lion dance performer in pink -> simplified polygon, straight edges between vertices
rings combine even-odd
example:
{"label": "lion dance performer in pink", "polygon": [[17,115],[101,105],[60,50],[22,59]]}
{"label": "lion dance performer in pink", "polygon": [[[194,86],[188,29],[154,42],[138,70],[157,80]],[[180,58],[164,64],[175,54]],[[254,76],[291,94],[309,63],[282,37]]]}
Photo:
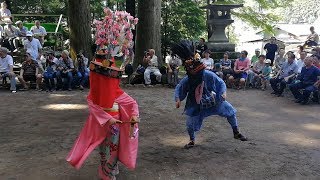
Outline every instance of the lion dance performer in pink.
{"label": "lion dance performer in pink", "polygon": [[138,125],[137,125],[139,113],[136,101],[127,94],[119,87],[121,74],[121,70],[110,65],[113,63],[105,59],[101,54],[96,54],[96,60],[90,64],[90,91],[87,100],[90,112],[89,116],[82,130],[66,160],[73,166],[78,169],[81,167],[85,160],[94,149],[99,145],[99,153],[101,157],[99,169],[99,177],[104,180],[115,179],[115,175],[119,174],[118,165],[118,161],[122,162],[128,169],[134,169],[136,164],[137,151],[138,147]]}
{"label": "lion dance performer in pink", "polygon": [[133,43],[132,39],[133,35],[131,31],[137,23],[138,19],[133,17],[128,13],[124,11],[118,11],[114,12],[107,8],[104,9],[105,17],[101,21],[95,20],[94,23],[96,27],[96,44],[99,50],[96,52],[95,60],[90,63],[90,91],[87,100],[90,112],[89,116],[80,134],[66,160],[75,168],[79,169],[91,152],[99,145],[99,153],[101,157],[99,169],[99,178],[105,180],[116,179],[116,175],[119,173],[118,166],[119,161],[125,165],[128,169],[134,169],[136,165],[137,152],[138,148],[138,118],[139,114],[137,102],[120,88],[120,79],[123,71],[116,67],[114,61],[114,56],[129,56],[129,48],[132,48]]}

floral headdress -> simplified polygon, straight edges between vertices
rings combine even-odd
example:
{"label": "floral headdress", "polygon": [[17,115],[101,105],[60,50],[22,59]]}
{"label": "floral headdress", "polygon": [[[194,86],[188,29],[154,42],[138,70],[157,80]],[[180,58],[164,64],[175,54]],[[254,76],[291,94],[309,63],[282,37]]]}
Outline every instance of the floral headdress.
{"label": "floral headdress", "polygon": [[138,18],[135,18],[128,13],[124,11],[117,11],[113,12],[110,8],[104,8],[105,17],[101,21],[97,20],[93,21],[96,27],[96,43],[99,49],[103,49],[109,59],[110,58],[116,56],[129,55],[129,48],[133,48],[133,35],[132,31],[135,27],[138,22]]}

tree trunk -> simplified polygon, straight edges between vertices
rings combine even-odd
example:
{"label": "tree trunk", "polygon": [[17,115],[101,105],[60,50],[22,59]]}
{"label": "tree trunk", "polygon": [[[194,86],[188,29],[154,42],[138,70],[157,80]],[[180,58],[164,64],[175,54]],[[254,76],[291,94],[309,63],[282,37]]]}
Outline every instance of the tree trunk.
{"label": "tree trunk", "polygon": [[91,59],[92,55],[91,48],[92,43],[91,36],[90,15],[90,0],[78,0],[76,1],[72,0],[68,0],[69,27],[70,29],[70,54],[73,59],[75,59],[77,53],[78,53],[83,50],[83,54],[90,59]]}
{"label": "tree trunk", "polygon": [[137,26],[136,42],[136,46],[135,50],[136,50],[134,66],[136,67],[139,63],[141,63],[144,55],[144,51],[151,48],[155,49],[157,57],[158,57],[159,66],[162,66],[163,62],[162,63],[161,52],[161,31],[160,33],[161,27],[161,0],[138,0],[138,14],[139,22]]}
{"label": "tree trunk", "polygon": [[135,0],[126,0],[126,12],[130,13],[134,18],[136,14],[135,11],[135,3],[136,5]]}
{"label": "tree trunk", "polygon": [[[136,1],[134,0],[126,0],[126,12],[130,13],[132,15],[130,16],[136,17],[136,12],[135,14],[136,6]],[[133,36],[133,40],[135,43],[136,34],[136,30],[132,30]]]}

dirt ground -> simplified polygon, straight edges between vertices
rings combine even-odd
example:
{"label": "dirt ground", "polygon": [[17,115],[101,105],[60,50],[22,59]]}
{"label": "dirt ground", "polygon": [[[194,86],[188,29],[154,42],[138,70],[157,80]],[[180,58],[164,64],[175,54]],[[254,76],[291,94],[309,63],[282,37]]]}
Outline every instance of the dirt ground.
{"label": "dirt ground", "polygon": [[[175,109],[173,100],[173,89],[160,87],[156,88],[144,88],[130,87],[124,89],[139,102],[141,115],[139,153],[136,171],[128,171],[121,165],[118,180],[140,180],[159,179],[163,180],[176,179],[257,179],[320,179],[320,106],[315,104],[304,106],[293,103],[291,97],[273,97],[270,93],[251,89],[244,91],[228,90],[228,100],[238,109],[238,117],[241,130],[251,141],[243,142],[233,139],[231,129],[225,119],[215,116],[206,119],[202,130],[197,136],[197,146],[192,149],[186,150],[181,147],[189,140],[185,128],[185,118],[182,114],[183,109]],[[0,180],[11,180],[19,179],[28,180],[58,180],[62,179],[73,180],[92,180],[97,179],[98,155],[97,151],[93,152],[79,171],[75,170],[65,161],[66,157],[85,121],[88,114],[85,97],[87,93],[78,91],[68,92],[56,92],[51,94],[44,92],[29,91],[12,94],[4,90],[0,90],[1,103],[0,110]]]}

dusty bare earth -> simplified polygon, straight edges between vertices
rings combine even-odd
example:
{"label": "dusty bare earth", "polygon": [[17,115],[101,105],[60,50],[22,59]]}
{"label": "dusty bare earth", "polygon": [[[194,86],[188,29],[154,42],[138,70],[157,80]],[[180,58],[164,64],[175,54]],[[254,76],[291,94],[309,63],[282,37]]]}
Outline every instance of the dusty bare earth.
{"label": "dusty bare earth", "polygon": [[[185,118],[181,115],[182,109],[175,109],[172,100],[174,90],[166,88],[142,88],[132,87],[125,90],[139,102],[142,121],[140,125],[140,145],[137,170],[130,172],[121,166],[119,180],[135,179],[139,180],[158,179],[164,180],[171,179],[296,179],[320,179],[320,106],[315,104],[304,106],[294,104],[290,98],[286,97],[279,98],[271,96],[269,92],[254,90],[239,91],[229,90],[228,99],[238,110],[239,121],[242,132],[251,139],[247,142],[241,142],[233,139],[230,127],[225,119],[218,117],[211,117],[207,119],[202,130],[198,135],[197,147],[187,150],[181,149],[188,139],[185,129]],[[81,91],[48,93],[31,91],[12,94],[4,90],[0,90],[1,103],[0,110],[0,180],[13,180],[18,179],[29,180],[58,180],[62,179],[77,180],[92,180],[97,179],[98,156],[97,151],[93,152],[82,168],[78,171],[74,169],[64,160],[88,115],[85,98],[87,92],[79,92]]]}

